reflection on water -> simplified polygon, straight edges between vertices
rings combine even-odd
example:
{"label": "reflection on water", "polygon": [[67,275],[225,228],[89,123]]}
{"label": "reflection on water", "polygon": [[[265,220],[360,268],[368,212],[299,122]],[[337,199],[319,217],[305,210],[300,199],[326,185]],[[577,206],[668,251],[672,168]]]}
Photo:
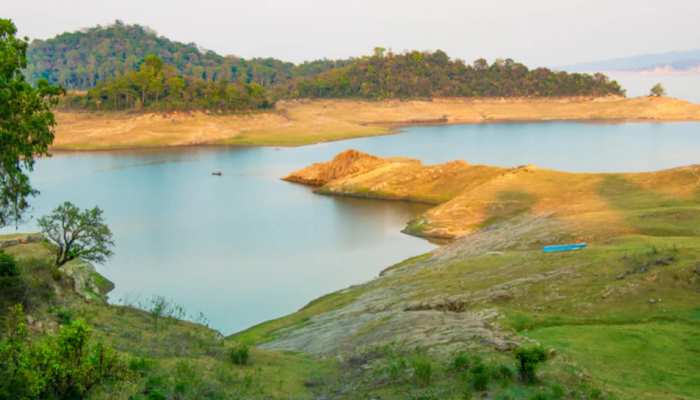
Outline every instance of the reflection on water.
{"label": "reflection on water", "polygon": [[[195,148],[160,151],[140,151],[105,153],[65,153],[40,161],[32,178],[41,194],[34,202],[34,215],[43,215],[62,201],[69,200],[83,207],[102,206],[116,239],[116,256],[98,269],[117,284],[110,300],[125,298],[145,300],[155,294],[167,296],[186,307],[191,315],[202,311],[225,334],[294,311],[317,296],[370,279],[390,265],[434,248],[429,242],[399,233],[406,222],[427,208],[422,205],[314,195],[308,187],[280,181],[279,177],[313,162],[328,160],[343,149],[354,148],[383,156],[398,155],[418,158],[430,163],[456,159],[507,166],[531,163],[572,171],[649,170],[700,162],[700,123],[638,124],[541,123],[537,124],[499,124],[408,128],[401,134],[286,149],[262,148]],[[35,229],[33,221],[19,229],[26,231]],[[211,176],[214,170],[224,172],[222,177]]]}

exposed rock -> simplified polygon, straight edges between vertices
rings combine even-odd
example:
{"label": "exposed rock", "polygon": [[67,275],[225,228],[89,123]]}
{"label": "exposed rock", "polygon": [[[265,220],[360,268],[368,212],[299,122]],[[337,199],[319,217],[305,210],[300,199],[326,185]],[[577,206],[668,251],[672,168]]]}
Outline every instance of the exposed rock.
{"label": "exposed rock", "polygon": [[338,154],[332,161],[324,163],[317,163],[289,175],[283,179],[289,181],[315,186],[322,186],[333,180],[346,177],[371,170],[387,162],[377,157],[354,150],[348,150]]}
{"label": "exposed rock", "polygon": [[0,250],[5,248],[22,244],[34,243],[43,241],[44,239],[43,235],[39,234],[29,234],[11,239],[0,239]]}
{"label": "exposed rock", "polygon": [[114,284],[106,278],[101,275],[97,272],[92,264],[81,260],[73,260],[61,267],[64,274],[72,279],[75,291],[84,298],[91,301],[105,302],[107,298],[107,294],[114,289]]}

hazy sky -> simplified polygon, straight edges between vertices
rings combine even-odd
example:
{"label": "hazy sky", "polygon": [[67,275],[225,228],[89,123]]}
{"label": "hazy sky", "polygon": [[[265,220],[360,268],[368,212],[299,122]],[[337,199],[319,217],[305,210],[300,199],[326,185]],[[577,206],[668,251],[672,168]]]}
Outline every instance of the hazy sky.
{"label": "hazy sky", "polygon": [[488,58],[509,57],[534,65],[560,65],[636,54],[700,48],[700,0],[354,0],[128,0],[110,1],[88,0],[1,0],[0,16],[13,18],[22,34],[34,38],[48,38],[60,33],[100,24],[108,24],[116,19],[150,26],[160,34],[179,41],[192,42],[223,54],[236,54],[244,57],[269,56],[295,61],[326,57],[335,58],[367,54],[377,45],[399,51],[410,49],[430,50],[441,48],[452,56],[470,61],[481,56]]}

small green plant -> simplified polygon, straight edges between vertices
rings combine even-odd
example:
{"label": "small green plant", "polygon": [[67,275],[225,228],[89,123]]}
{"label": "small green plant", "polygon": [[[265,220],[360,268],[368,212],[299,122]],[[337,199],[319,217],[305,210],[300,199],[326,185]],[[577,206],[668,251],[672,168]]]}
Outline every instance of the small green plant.
{"label": "small green plant", "polygon": [[411,367],[413,371],[416,384],[421,387],[426,387],[430,385],[432,381],[433,372],[433,368],[432,364],[428,358],[420,356],[415,358],[411,362]]}
{"label": "small green plant", "polygon": [[388,364],[386,369],[390,380],[393,382],[396,382],[400,380],[408,367],[406,360],[402,357],[397,357],[391,359]]}
{"label": "small green plant", "polygon": [[232,363],[239,366],[248,365],[249,361],[249,347],[244,344],[239,344],[229,350],[229,357]]}
{"label": "small green plant", "polygon": [[15,277],[19,275],[19,272],[16,263],[15,259],[10,255],[0,250],[0,277]]}
{"label": "small green plant", "polygon": [[60,307],[56,309],[55,308],[54,313],[58,320],[59,324],[64,325],[70,324],[73,321],[74,317],[73,311],[69,309],[62,307]]}
{"label": "small green plant", "polygon": [[454,372],[463,372],[469,369],[471,364],[471,360],[469,356],[466,352],[461,352],[455,356],[450,363],[449,369]]}
{"label": "small green plant", "polygon": [[487,366],[482,363],[480,363],[473,366],[469,371],[468,378],[468,382],[472,389],[478,392],[484,391],[487,389],[491,379],[491,372]]}
{"label": "small green plant", "polygon": [[512,381],[514,374],[513,370],[507,365],[500,364],[492,368],[492,374],[495,380],[500,381],[503,386],[505,386]]}
{"label": "small green plant", "polygon": [[522,381],[526,383],[534,383],[537,379],[536,374],[536,370],[539,365],[547,360],[547,352],[540,346],[536,346],[532,347],[521,347],[515,350],[515,357],[517,361],[517,369]]}

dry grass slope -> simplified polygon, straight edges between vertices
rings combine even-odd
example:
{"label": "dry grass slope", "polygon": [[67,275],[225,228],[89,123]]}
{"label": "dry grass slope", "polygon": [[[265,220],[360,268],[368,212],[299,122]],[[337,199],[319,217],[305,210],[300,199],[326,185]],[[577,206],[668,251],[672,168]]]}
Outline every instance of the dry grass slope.
{"label": "dry grass slope", "polygon": [[304,100],[280,102],[273,111],[231,115],[221,115],[201,113],[139,114],[117,113],[57,113],[58,124],[54,149],[71,150],[103,150],[133,148],[198,145],[254,145],[291,146],[391,133],[395,127],[425,123],[448,124],[481,123],[499,121],[598,120],[700,120],[700,105],[669,98],[635,98],[631,99],[611,97],[606,98],[520,99],[435,99],[431,101],[406,101]]}

